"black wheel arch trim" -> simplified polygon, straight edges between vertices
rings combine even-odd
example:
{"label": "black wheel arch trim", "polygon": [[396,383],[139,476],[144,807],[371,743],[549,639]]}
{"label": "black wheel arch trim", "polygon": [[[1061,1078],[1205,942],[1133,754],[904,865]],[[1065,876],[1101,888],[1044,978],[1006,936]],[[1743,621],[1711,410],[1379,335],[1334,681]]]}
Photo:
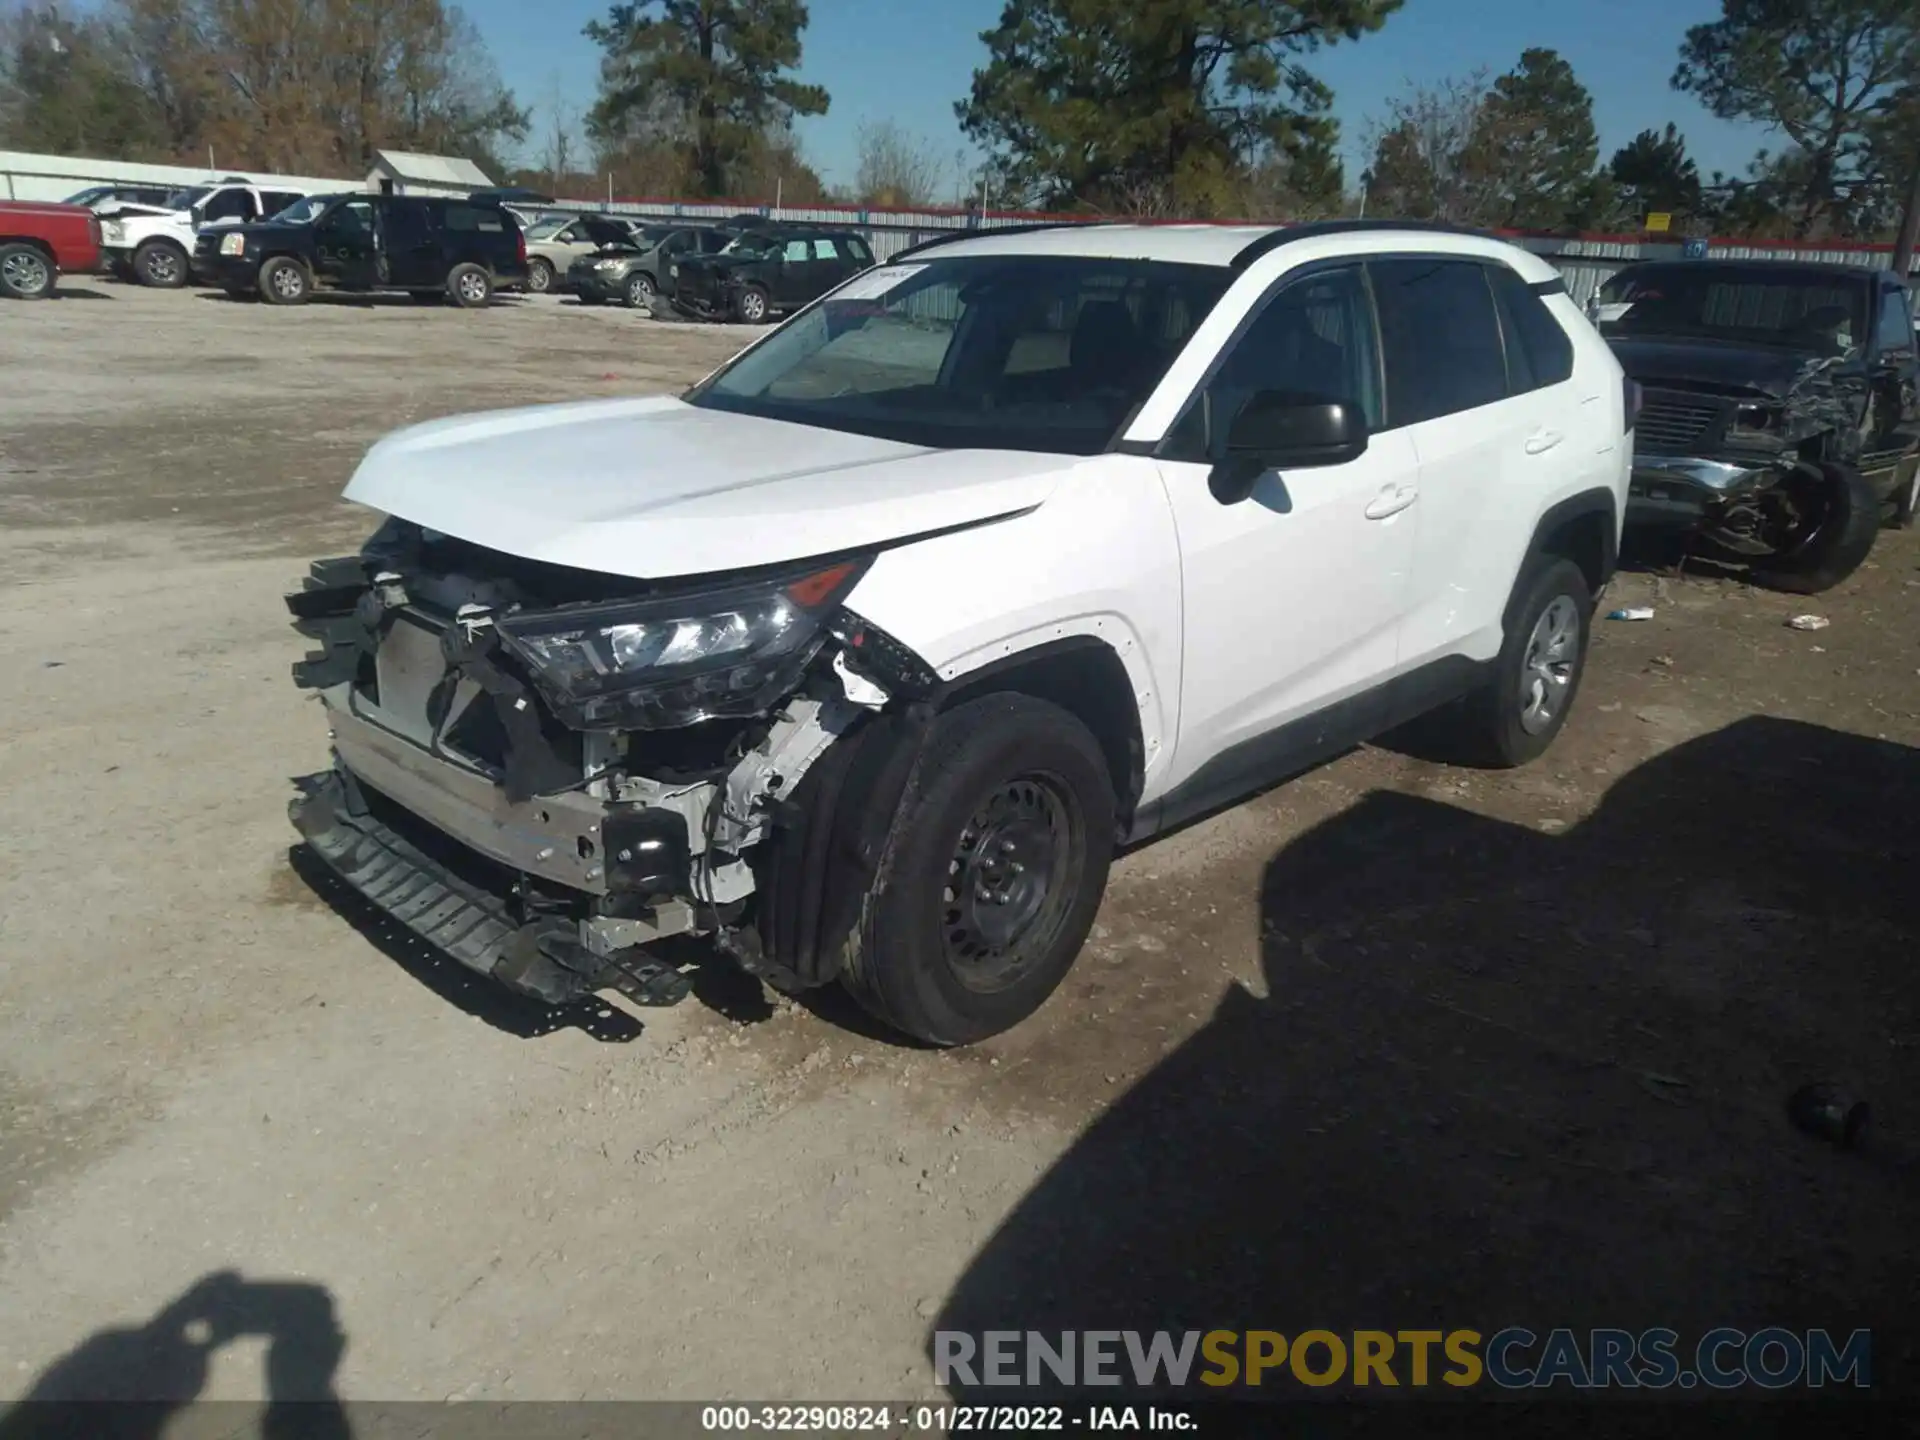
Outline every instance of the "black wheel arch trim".
{"label": "black wheel arch trim", "polygon": [[1617,569],[1620,528],[1620,513],[1616,496],[1610,489],[1596,487],[1566,498],[1547,508],[1536,522],[1520,572],[1524,573],[1541,555],[1549,552],[1549,539],[1571,522],[1596,513],[1603,518],[1601,564],[1596,591],[1610,581]]}

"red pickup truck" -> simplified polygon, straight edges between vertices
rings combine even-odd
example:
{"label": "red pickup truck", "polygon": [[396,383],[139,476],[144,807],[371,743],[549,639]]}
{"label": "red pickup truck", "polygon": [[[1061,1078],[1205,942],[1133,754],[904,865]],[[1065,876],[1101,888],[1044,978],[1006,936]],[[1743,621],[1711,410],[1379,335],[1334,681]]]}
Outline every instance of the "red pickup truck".
{"label": "red pickup truck", "polygon": [[52,293],[59,273],[88,273],[100,269],[101,228],[97,215],[85,206],[0,200],[0,295],[18,299],[39,299]]}

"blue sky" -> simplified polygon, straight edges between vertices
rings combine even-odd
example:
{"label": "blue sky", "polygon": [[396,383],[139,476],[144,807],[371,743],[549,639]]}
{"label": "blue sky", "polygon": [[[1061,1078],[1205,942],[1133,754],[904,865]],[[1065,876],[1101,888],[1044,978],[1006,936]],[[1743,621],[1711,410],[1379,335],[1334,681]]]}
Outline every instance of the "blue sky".
{"label": "blue sky", "polygon": [[[1703,170],[1740,171],[1769,137],[1756,129],[1722,123],[1667,85],[1685,28],[1719,14],[1718,0],[1614,0],[1606,5],[1569,0],[1409,0],[1379,33],[1322,50],[1309,64],[1334,90],[1353,174],[1367,120],[1409,81],[1429,83],[1485,66],[1495,74],[1512,66],[1523,49],[1536,44],[1560,50],[1594,97],[1603,158],[1641,129],[1675,122]],[[977,35],[996,21],[1002,0],[813,0],[801,76],[828,89],[833,101],[828,116],[802,122],[799,133],[808,158],[830,182],[848,182],[854,176],[856,131],[863,120],[892,119],[945,157],[964,148],[951,107],[969,88],[971,73],[986,55]],[[506,78],[544,133],[557,87],[565,110],[582,111],[594,98],[599,53],[580,30],[607,7],[587,0],[463,0]]]}

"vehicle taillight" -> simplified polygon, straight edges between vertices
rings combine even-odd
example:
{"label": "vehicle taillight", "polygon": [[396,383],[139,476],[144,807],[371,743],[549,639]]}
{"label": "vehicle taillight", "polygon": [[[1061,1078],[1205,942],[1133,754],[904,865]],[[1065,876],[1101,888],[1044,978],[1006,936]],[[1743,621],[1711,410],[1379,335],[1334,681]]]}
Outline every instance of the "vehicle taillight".
{"label": "vehicle taillight", "polygon": [[91,242],[96,248],[100,246],[103,240],[103,231],[101,222],[97,213],[89,213],[89,234]]}
{"label": "vehicle taillight", "polygon": [[526,238],[524,231],[516,230],[517,244],[517,255],[520,265],[525,266],[529,260]]}
{"label": "vehicle taillight", "polygon": [[1629,377],[1623,380],[1623,426],[1625,431],[1629,432],[1633,430],[1642,407],[1643,397],[1642,387]]}

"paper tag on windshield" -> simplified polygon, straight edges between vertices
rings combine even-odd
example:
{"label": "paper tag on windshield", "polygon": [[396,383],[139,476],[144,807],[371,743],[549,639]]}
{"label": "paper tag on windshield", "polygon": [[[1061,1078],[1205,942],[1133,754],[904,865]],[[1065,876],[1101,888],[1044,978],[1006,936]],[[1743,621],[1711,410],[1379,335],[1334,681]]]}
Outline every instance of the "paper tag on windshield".
{"label": "paper tag on windshield", "polygon": [[833,300],[868,300],[880,298],[925,268],[925,264],[907,264],[891,266],[880,266],[862,273],[848,282],[832,295]]}

